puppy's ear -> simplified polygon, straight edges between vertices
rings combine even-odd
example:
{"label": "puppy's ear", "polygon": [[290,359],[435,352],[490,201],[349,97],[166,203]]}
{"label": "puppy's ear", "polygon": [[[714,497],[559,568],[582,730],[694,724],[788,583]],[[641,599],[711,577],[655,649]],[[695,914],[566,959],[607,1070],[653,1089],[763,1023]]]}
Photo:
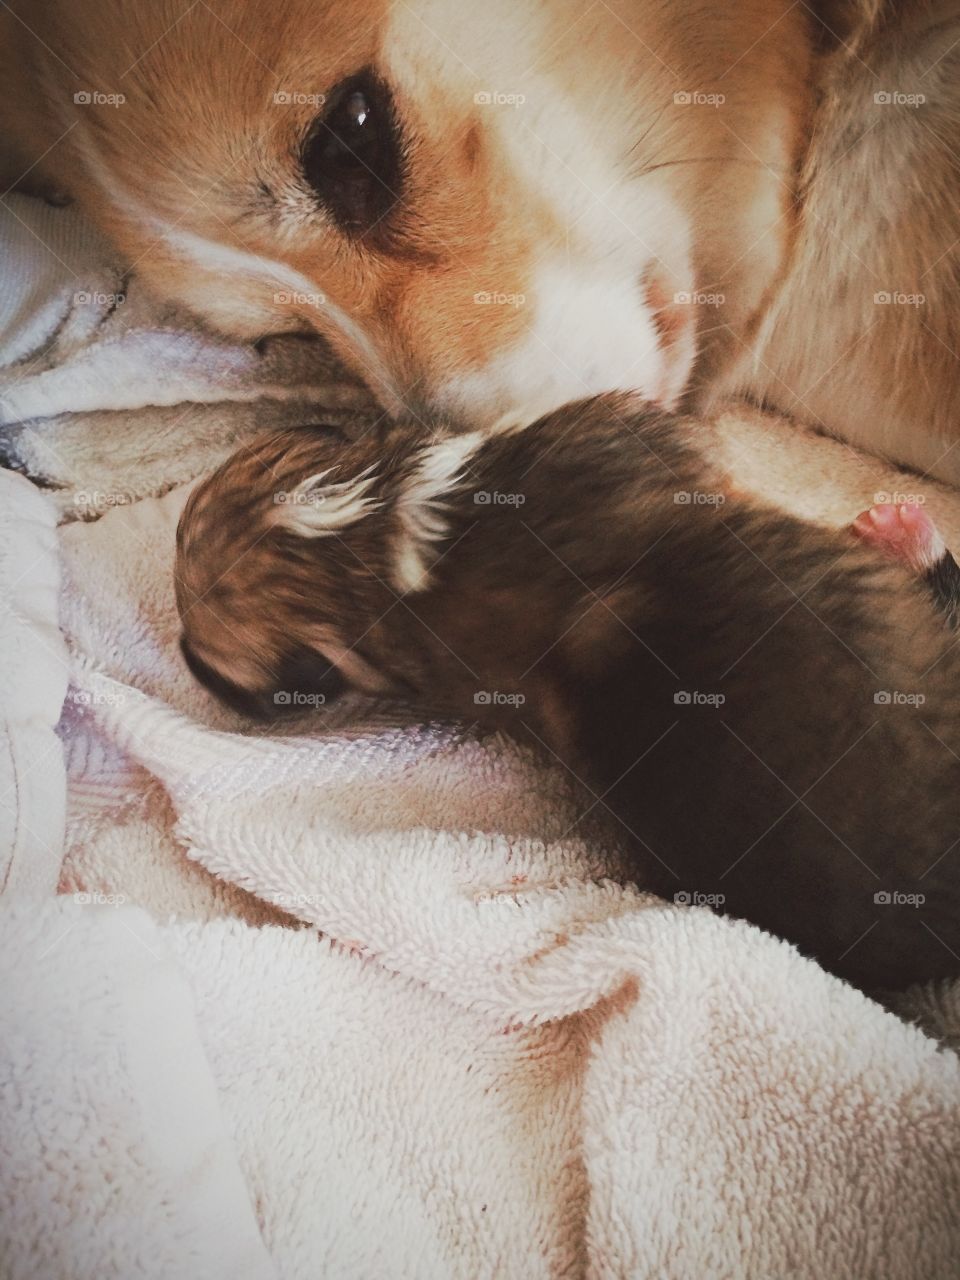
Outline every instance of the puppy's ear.
{"label": "puppy's ear", "polygon": [[334,467],[305,479],[291,491],[283,491],[274,495],[275,509],[273,523],[303,537],[313,538],[333,535],[356,523],[378,508],[382,504],[368,495],[368,491],[375,482],[374,465],[352,478],[338,483],[327,479],[338,469]]}

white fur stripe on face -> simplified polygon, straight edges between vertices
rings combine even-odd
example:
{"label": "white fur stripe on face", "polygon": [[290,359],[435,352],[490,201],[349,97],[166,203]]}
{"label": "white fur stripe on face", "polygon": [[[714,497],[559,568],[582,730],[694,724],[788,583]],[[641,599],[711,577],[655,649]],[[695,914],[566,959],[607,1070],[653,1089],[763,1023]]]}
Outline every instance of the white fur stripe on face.
{"label": "white fur stripe on face", "polygon": [[[436,557],[436,544],[446,536],[447,526],[443,512],[443,499],[464,481],[467,466],[487,437],[483,433],[475,432],[443,439],[418,451],[410,474],[405,478],[393,503],[400,531],[393,552],[392,585],[402,593],[418,592],[428,587],[430,567]],[[328,478],[336,472],[336,466],[302,480],[292,491],[277,493],[273,523],[302,537],[313,538],[337,534],[365,518],[384,504],[368,494],[376,479],[375,464],[348,480],[336,482]]]}
{"label": "white fur stripe on face", "polygon": [[201,237],[191,232],[166,227],[159,223],[165,243],[203,268],[249,280],[258,279],[273,292],[284,292],[303,300],[297,305],[320,316],[328,327],[331,322],[347,341],[366,374],[375,385],[385,409],[397,416],[402,410],[403,401],[396,384],[388,371],[385,363],[369,338],[345,311],[319,293],[316,282],[280,262]]}
{"label": "white fur stripe on face", "polygon": [[77,132],[77,141],[89,173],[97,183],[106,199],[123,213],[144,228],[144,232],[202,271],[242,282],[257,282],[269,291],[264,304],[269,310],[269,300],[280,291],[296,296],[301,310],[319,316],[321,332],[334,326],[343,337],[388,413],[397,416],[403,411],[404,401],[397,384],[371,339],[344,310],[322,295],[317,283],[282,262],[235,246],[211,240],[165,220],[152,212],[118,182],[99,157],[87,130],[81,127]]}
{"label": "white fur stripe on face", "polygon": [[393,584],[402,593],[420,592],[429,585],[429,572],[436,555],[436,544],[448,533],[443,514],[443,498],[463,481],[466,468],[486,437],[482,432],[472,432],[441,441],[420,451],[414,470],[405,482],[397,498],[395,510],[399,520],[400,534],[394,553]]}

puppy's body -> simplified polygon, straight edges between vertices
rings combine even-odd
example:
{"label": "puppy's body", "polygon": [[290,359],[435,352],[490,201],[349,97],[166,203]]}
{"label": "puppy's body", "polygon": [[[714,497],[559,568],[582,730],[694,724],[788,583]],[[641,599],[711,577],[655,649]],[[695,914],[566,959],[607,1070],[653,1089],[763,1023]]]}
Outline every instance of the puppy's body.
{"label": "puppy's body", "polygon": [[693,444],[697,426],[657,416],[627,401],[606,398],[548,416],[520,433],[427,443],[402,430],[347,446],[319,432],[288,433],[227,464],[194,494],[181,522],[178,588],[187,651],[195,671],[255,708],[296,679],[334,693],[341,683],[407,697],[536,740],[587,784],[585,807],[600,804],[615,815],[634,854],[638,884],[665,895],[698,894],[795,942],[831,969],[864,985],[891,985],[956,972],[960,964],[960,735],[955,714],[960,655],[927,590],[868,548],[764,508],[730,499]]}
{"label": "puppy's body", "polygon": [[[233,332],[250,337],[290,329],[322,332],[365,375],[390,409],[484,423],[514,411],[527,419],[584,394],[627,387],[662,405],[702,403],[731,388],[765,400],[863,445],[955,481],[960,474],[954,399],[958,345],[960,18],[949,0],[822,0],[815,5],[769,0],[705,5],[696,0],[616,0],[586,9],[574,0],[500,0],[478,7],[451,0],[264,1],[218,11],[186,0],[18,0],[0,9],[5,179],[69,189],[156,287]],[[349,173],[312,148],[317,140],[361,148]],[[368,110],[344,125],[343,109],[360,84]],[[382,133],[365,149],[360,119]],[[880,293],[924,303],[875,303]]]}

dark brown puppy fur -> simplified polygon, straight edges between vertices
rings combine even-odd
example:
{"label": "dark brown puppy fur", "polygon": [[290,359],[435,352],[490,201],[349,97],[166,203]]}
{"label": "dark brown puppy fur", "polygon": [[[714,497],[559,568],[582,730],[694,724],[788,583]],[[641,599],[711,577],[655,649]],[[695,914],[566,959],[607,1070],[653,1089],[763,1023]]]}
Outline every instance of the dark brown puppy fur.
{"label": "dark brown puppy fur", "polygon": [[[868,547],[727,494],[694,444],[694,425],[650,410],[627,397],[609,395],[552,413],[524,430],[479,441],[431,511],[445,526],[416,547],[429,572],[417,591],[396,586],[398,557],[409,539],[411,486],[432,440],[407,425],[350,444],[312,427],[275,436],[227,463],[194,493],[181,522],[177,576],[186,652],[196,673],[251,709],[271,709],[276,689],[358,687],[399,694],[538,741],[572,770],[618,819],[635,853],[635,880],[661,895],[714,894],[724,908],[792,941],[831,970],[863,986],[891,986],[960,972],[960,736],[956,715],[960,654],[928,590]],[[343,484],[375,464],[350,523],[324,536],[304,537],[279,522],[277,497],[326,468]]]}

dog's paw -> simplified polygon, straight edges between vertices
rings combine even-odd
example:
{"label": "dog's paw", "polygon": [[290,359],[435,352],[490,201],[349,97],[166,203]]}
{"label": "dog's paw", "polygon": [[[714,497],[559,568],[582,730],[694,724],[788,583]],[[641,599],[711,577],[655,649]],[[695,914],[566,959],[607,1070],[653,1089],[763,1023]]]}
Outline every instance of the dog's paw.
{"label": "dog's paw", "polygon": [[895,504],[885,503],[875,505],[860,514],[851,526],[852,531],[859,539],[881,551],[885,556],[919,573],[925,573],[939,561],[946,551],[945,544],[933,522],[920,506],[914,503]]}

